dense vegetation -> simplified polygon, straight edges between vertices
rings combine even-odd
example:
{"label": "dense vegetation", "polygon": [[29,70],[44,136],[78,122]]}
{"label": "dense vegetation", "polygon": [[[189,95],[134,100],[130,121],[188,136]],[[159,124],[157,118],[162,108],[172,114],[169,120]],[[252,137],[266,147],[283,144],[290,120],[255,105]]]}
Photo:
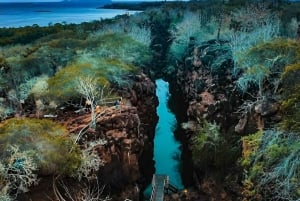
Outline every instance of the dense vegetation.
{"label": "dense vegetation", "polygon": [[[69,133],[64,126],[49,120],[43,119],[44,115],[57,116],[60,112],[58,108],[71,107],[77,109],[83,107],[86,102],[91,105],[93,126],[95,126],[95,113],[96,105],[101,104],[103,97],[115,96],[116,90],[123,87],[132,87],[133,83],[129,77],[139,72],[148,65],[151,59],[151,53],[149,48],[150,32],[146,27],[138,26],[139,18],[129,23],[127,14],[110,20],[97,21],[89,23],[83,23],[79,25],[71,24],[66,25],[58,24],[41,27],[35,25],[22,28],[6,28],[0,29],[1,34],[0,63],[1,70],[0,81],[0,116],[1,120],[0,131],[1,158],[0,169],[0,200],[13,200],[21,193],[28,192],[30,187],[39,183],[39,178],[48,175],[53,175],[54,192],[59,193],[58,185],[65,190],[72,187],[63,183],[60,179],[69,178],[82,182],[81,190],[65,196],[71,199],[97,199],[106,200],[96,176],[103,162],[93,148],[106,142],[100,141],[94,141],[92,145],[85,143],[78,144],[80,135],[76,133]],[[66,199],[58,196],[57,199]],[[90,186],[93,181],[97,183]]]}
{"label": "dense vegetation", "polygon": [[[232,175],[232,166],[236,167],[235,171],[241,171],[237,175],[242,176],[242,189],[239,193],[239,200],[297,200],[299,196],[299,164],[298,160],[299,144],[299,91],[299,65],[299,31],[297,32],[299,21],[299,11],[294,4],[282,1],[276,1],[254,4],[244,1],[231,1],[227,3],[216,1],[214,5],[192,2],[187,6],[175,6],[167,5],[164,11],[170,24],[169,29],[172,41],[167,54],[167,64],[162,71],[166,76],[172,77],[176,74],[178,66],[182,65],[189,68],[189,61],[195,70],[203,64],[212,75],[225,73],[229,72],[234,79],[235,88],[239,90],[242,103],[235,111],[243,116],[255,115],[259,107],[267,103],[276,108],[279,102],[280,108],[281,120],[273,120],[268,123],[268,114],[262,113],[253,128],[256,132],[244,133],[242,138],[232,131],[224,131],[224,125],[217,125],[214,119],[209,123],[199,115],[196,120],[198,122],[195,133],[191,139],[191,148],[196,171],[209,172],[215,170],[219,180],[223,180],[224,184],[232,186],[233,181],[239,182]],[[194,47],[203,47],[208,47],[202,52],[198,52]],[[218,46],[223,43],[230,45],[218,50]],[[227,61],[232,59],[233,67]],[[212,45],[215,40],[220,43]],[[240,146],[244,147],[240,153]]]}
{"label": "dense vegetation", "polygon": [[[177,2],[163,4],[159,7],[150,8],[142,13],[131,16],[119,16],[113,19],[79,24],[57,24],[46,27],[32,26],[21,28],[10,28],[0,29],[0,116],[1,120],[0,129],[1,160],[0,165],[0,199],[13,199],[9,196],[26,191],[32,185],[38,183],[38,176],[44,174],[71,176],[79,180],[83,178],[88,179],[91,173],[98,170],[102,162],[91,150],[76,145],[64,127],[48,120],[24,117],[29,113],[34,114],[38,118],[46,114],[55,114],[60,106],[80,105],[83,97],[95,104],[101,102],[103,93],[94,93],[95,97],[90,97],[88,92],[82,92],[80,85],[89,84],[93,88],[90,92],[106,90],[110,92],[123,87],[131,87],[133,83],[128,76],[143,71],[154,77],[163,76],[168,79],[175,79],[178,71],[180,65],[192,60],[195,67],[203,65],[214,75],[230,71],[230,76],[234,78],[232,84],[239,94],[241,103],[236,112],[245,115],[252,115],[258,106],[270,100],[279,104],[280,120],[265,125],[260,122],[266,117],[261,114],[253,132],[238,134],[233,131],[224,133],[224,126],[201,117],[197,118],[196,128],[190,140],[193,161],[196,171],[201,172],[212,171],[221,172],[219,179],[226,184],[231,166],[237,170],[235,184],[240,190],[237,199],[245,201],[256,200],[273,200],[296,201],[300,196],[299,150],[300,118],[300,49],[298,24],[300,20],[300,12],[298,4],[285,1],[260,1],[252,2],[239,0],[221,1]],[[217,42],[201,52],[197,52],[193,47],[204,43],[208,46],[212,40]],[[218,51],[218,59],[211,53]],[[224,49],[219,49],[220,44],[226,44]],[[199,56],[200,60],[196,60],[190,55]]]}
{"label": "dense vegetation", "polygon": [[16,195],[20,192],[27,192],[29,187],[34,184],[38,185],[38,174],[43,175],[56,174],[76,175],[76,170],[80,167],[81,161],[79,147],[73,144],[73,141],[67,136],[67,132],[65,128],[49,120],[29,119],[23,119],[13,118],[4,122],[0,126],[1,160],[0,185],[2,190],[0,195],[1,199],[5,198],[6,193],[13,193]]}

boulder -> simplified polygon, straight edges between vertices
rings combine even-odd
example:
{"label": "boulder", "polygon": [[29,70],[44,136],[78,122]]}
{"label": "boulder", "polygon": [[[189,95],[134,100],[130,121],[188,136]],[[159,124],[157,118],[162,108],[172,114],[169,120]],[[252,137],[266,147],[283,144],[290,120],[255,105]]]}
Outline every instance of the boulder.
{"label": "boulder", "polygon": [[264,117],[268,116],[272,116],[272,115],[276,114],[279,109],[279,104],[276,102],[272,101],[274,100],[271,100],[266,99],[261,101],[256,104],[254,109],[256,113],[257,113]]}
{"label": "boulder", "polygon": [[244,115],[243,117],[239,119],[238,123],[235,127],[235,132],[240,133],[242,133],[244,130],[247,124],[248,120],[247,115]]}
{"label": "boulder", "polygon": [[197,125],[198,124],[194,121],[187,121],[189,122],[185,122],[181,124],[181,127],[185,130],[187,130],[196,131]]}

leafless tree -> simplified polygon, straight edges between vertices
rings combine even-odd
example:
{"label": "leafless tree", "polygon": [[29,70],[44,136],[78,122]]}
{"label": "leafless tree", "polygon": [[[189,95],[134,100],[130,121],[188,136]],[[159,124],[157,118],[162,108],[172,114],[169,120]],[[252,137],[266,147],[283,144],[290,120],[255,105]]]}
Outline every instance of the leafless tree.
{"label": "leafless tree", "polygon": [[91,124],[93,128],[96,126],[96,116],[95,112],[97,100],[101,100],[100,101],[103,99],[105,86],[100,86],[97,82],[96,78],[92,77],[81,77],[77,80],[76,87],[76,91],[83,95],[86,100],[86,105],[88,105],[90,107],[91,111],[91,120],[92,124]]}
{"label": "leafless tree", "polygon": [[[105,186],[100,186],[96,179],[96,184],[91,185],[90,183],[86,184],[80,184],[79,190],[73,189],[66,184],[61,180],[58,178],[54,178],[53,181],[53,189],[56,199],[54,200],[64,201],[68,200],[75,201],[108,201],[112,199],[108,196],[104,196],[103,193]],[[59,189],[63,189],[64,193],[61,192],[63,191]]]}
{"label": "leafless tree", "polygon": [[38,168],[36,163],[35,163],[33,158],[31,157],[29,152],[20,150],[19,147],[12,145],[8,147],[7,152],[9,153],[9,157],[7,160],[8,163],[4,164],[5,163],[0,163],[0,177],[4,179],[5,180],[0,181],[0,185],[4,188],[6,187],[8,192],[14,190],[16,190],[17,194],[21,192],[25,192],[29,191],[30,186],[38,184],[38,180],[36,172]]}

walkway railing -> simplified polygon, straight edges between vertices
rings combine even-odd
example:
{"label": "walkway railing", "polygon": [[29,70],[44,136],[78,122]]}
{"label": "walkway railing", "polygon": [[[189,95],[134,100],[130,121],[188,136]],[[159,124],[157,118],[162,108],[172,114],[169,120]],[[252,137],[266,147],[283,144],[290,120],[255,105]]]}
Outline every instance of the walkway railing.
{"label": "walkway railing", "polygon": [[122,97],[115,97],[111,98],[105,98],[101,99],[100,103],[98,104],[101,105],[114,104],[116,101],[122,99]]}
{"label": "walkway railing", "polygon": [[169,193],[169,191],[173,192],[174,193],[178,192],[178,190],[174,185],[170,184],[168,175],[158,175],[154,174],[152,180],[152,192],[151,194],[150,201],[164,201],[164,195]]}

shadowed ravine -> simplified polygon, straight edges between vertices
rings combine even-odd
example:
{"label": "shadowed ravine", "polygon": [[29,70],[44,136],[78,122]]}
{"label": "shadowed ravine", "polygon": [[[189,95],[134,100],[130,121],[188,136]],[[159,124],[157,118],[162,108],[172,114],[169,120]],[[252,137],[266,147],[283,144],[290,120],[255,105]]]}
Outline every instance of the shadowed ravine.
{"label": "shadowed ravine", "polygon": [[[181,155],[180,144],[175,138],[174,133],[177,123],[175,116],[168,107],[168,103],[170,95],[169,90],[169,83],[162,80],[161,78],[156,81],[156,94],[159,100],[159,104],[157,108],[157,112],[159,119],[155,130],[154,147],[155,174],[167,174],[170,178],[170,182],[175,185],[178,189],[182,189],[183,187],[182,181],[180,173],[180,159]],[[146,198],[150,196],[151,192],[151,186],[150,184],[144,193]]]}

